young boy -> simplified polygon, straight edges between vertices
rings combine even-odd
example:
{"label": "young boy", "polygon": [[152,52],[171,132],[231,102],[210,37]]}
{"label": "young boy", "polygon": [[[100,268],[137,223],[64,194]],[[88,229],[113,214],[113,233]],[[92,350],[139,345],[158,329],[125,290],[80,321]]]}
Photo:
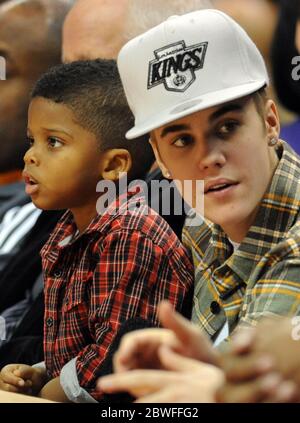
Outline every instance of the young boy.
{"label": "young boy", "polygon": [[[43,76],[34,88],[28,114],[28,137],[30,146],[24,158],[25,164],[24,175],[27,192],[36,206],[43,209],[68,209],[42,250],[42,256],[45,286],[44,350],[46,367],[33,367],[21,365],[5,366],[0,375],[0,387],[7,390],[37,394],[45,398],[59,401],[94,402],[102,396],[95,389],[95,381],[98,375],[109,370],[113,350],[122,334],[139,326],[157,324],[156,306],[162,298],[168,298],[178,310],[182,310],[193,281],[192,266],[184,248],[164,220],[158,215],[148,209],[143,196],[139,197],[140,205],[139,211],[132,210],[133,194],[123,194],[117,202],[109,205],[102,215],[97,215],[96,204],[100,194],[96,192],[97,181],[102,180],[118,182],[119,173],[127,172],[129,181],[146,174],[153,160],[152,149],[138,139],[132,143],[123,136],[133,123],[132,115],[126,103],[115,62],[98,60],[89,62],[77,62],[56,67]],[[138,202],[135,194],[134,205]]]}
{"label": "young boy", "polygon": [[[189,392],[200,401],[209,389],[199,376],[199,391],[195,389],[195,363],[191,364],[190,374],[183,384],[179,370],[189,367],[182,357],[172,358],[161,345],[168,344],[170,339],[177,344],[177,352],[215,365],[215,376],[206,381],[216,388],[215,381],[221,381],[219,356],[213,348],[213,343],[222,349],[235,329],[242,325],[256,325],[258,320],[265,315],[300,314],[300,284],[299,280],[300,258],[300,157],[284,142],[279,140],[279,121],[276,107],[273,101],[267,98],[264,88],[268,83],[268,76],[263,59],[257,48],[242,28],[228,16],[216,10],[202,10],[188,15],[171,18],[126,44],[119,54],[118,66],[129,104],[135,115],[135,125],[127,134],[128,138],[150,133],[151,144],[163,172],[180,181],[188,180],[204,182],[204,216],[210,223],[197,227],[186,227],[185,240],[193,254],[195,273],[195,287],[192,320],[202,331],[197,331],[187,322],[176,332],[176,318],[169,309],[163,308],[164,322],[174,335],[160,329],[138,332],[125,337],[117,355],[116,368],[124,373],[104,380],[99,386],[107,391],[128,390],[142,395],[154,393],[142,399],[169,402]],[[137,371],[134,378],[123,370],[149,367],[154,361],[175,370],[171,376],[169,372],[155,372],[155,379],[146,371]],[[138,353],[142,350],[151,351],[152,355],[146,358]],[[138,75],[134,74],[133,66],[139,69]],[[140,361],[133,361],[139,355]]]}

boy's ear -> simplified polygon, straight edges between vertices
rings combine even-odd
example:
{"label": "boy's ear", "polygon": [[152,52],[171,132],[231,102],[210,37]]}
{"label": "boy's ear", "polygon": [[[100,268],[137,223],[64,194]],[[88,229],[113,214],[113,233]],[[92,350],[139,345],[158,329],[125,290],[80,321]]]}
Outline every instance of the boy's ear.
{"label": "boy's ear", "polygon": [[132,161],[131,156],[128,150],[124,149],[113,149],[107,150],[104,154],[102,164],[102,178],[106,180],[117,181],[119,178],[119,173],[124,172],[128,173],[132,166]]}
{"label": "boy's ear", "polygon": [[149,141],[152,147],[156,160],[157,163],[162,172],[163,176],[166,178],[170,178],[171,176],[169,171],[163,162],[160,156],[160,154],[158,150],[156,141],[154,137],[152,136],[150,136]]}
{"label": "boy's ear", "polygon": [[268,139],[277,139],[279,138],[280,130],[280,124],[278,112],[277,108],[273,100],[270,99],[266,101],[265,107],[265,118],[266,128]]}

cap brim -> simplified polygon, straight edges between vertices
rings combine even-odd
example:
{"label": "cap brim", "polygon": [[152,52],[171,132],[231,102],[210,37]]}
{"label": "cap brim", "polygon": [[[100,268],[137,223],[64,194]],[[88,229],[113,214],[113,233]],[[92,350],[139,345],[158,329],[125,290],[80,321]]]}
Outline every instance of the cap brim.
{"label": "cap brim", "polygon": [[136,138],[162,126],[196,112],[212,107],[240,98],[255,92],[269,83],[265,80],[261,80],[235,87],[231,87],[226,89],[192,98],[181,103],[178,103],[167,110],[163,111],[149,119],[135,126],[126,133],[126,138],[131,139]]}

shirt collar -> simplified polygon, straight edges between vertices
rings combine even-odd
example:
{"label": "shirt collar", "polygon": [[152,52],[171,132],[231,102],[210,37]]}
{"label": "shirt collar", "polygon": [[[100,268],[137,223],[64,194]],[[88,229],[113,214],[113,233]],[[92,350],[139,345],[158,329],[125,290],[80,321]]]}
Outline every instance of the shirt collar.
{"label": "shirt collar", "polygon": [[70,211],[66,211],[66,212],[59,221],[56,227],[41,252],[42,256],[47,255],[47,259],[54,262],[56,260],[60,250],[67,248],[75,243],[80,239],[87,235],[92,236],[95,234],[99,235],[99,233],[105,234],[109,229],[113,221],[118,216],[127,214],[129,210],[131,214],[138,203],[140,207],[137,209],[137,213],[142,212],[142,207],[146,205],[145,196],[138,187],[133,187],[130,192],[127,192],[121,195],[109,205],[106,211],[101,215],[97,214],[82,234],[77,234],[78,230],[72,214]]}

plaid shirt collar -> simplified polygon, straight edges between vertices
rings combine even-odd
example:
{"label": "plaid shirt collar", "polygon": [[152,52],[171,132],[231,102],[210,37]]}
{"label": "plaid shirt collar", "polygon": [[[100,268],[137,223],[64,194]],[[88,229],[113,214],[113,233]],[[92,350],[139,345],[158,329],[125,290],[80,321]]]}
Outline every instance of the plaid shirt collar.
{"label": "plaid shirt collar", "polygon": [[241,281],[247,284],[249,277],[259,261],[268,251],[286,237],[286,235],[295,222],[298,216],[300,204],[300,187],[299,180],[300,174],[299,161],[295,158],[295,154],[286,142],[282,142],[278,149],[278,154],[280,159],[268,190],[264,196],[254,222],[240,246],[238,250],[232,255],[233,248],[226,235],[218,225],[202,225],[198,234],[196,243],[199,245],[199,240],[203,239],[207,239],[206,248],[201,248],[203,252],[201,267],[203,270],[209,268],[213,263],[215,268],[225,263],[237,276]]}
{"label": "plaid shirt collar", "polygon": [[[52,263],[55,263],[60,252],[76,242],[86,236],[92,237],[93,235],[98,237],[100,232],[104,236],[111,226],[111,223],[117,216],[128,213],[142,213],[148,210],[143,193],[138,193],[138,188],[119,196],[117,199],[110,204],[105,212],[101,216],[97,214],[84,231],[80,235],[72,213],[68,211],[62,216],[55,229],[41,251],[42,255],[47,252],[47,260]],[[138,211],[132,211],[132,209],[139,204]],[[134,198],[134,202],[130,201]]]}

